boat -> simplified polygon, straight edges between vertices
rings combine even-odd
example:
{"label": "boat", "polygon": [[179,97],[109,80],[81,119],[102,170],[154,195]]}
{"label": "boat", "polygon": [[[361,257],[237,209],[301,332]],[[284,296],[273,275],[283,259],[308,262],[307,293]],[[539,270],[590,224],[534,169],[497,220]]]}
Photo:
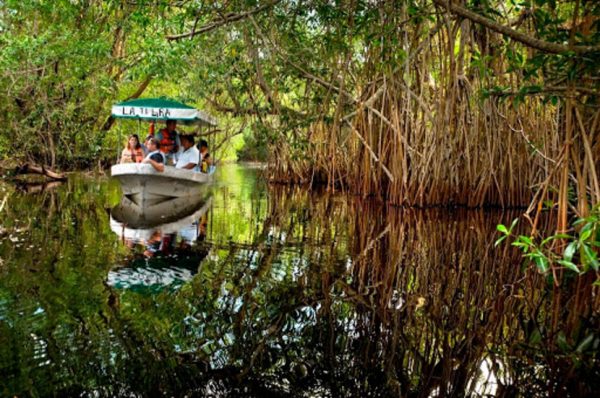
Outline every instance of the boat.
{"label": "boat", "polygon": [[[110,175],[119,181],[124,195],[140,207],[148,207],[172,198],[196,196],[202,193],[203,186],[212,182],[215,168],[211,166],[208,173],[203,173],[195,171],[166,166],[163,172],[156,171],[150,164],[140,163],[126,163],[112,166]],[[113,105],[111,115],[115,118],[130,119],[153,122],[172,120],[188,125],[195,125],[212,127],[216,126],[216,120],[208,114],[183,103],[162,97],[158,98],[146,98],[127,101]]]}
{"label": "boat", "polygon": [[206,190],[205,185],[213,181],[214,168],[210,173],[204,173],[183,169],[177,169],[172,166],[165,166],[164,172],[157,172],[150,164],[142,163],[125,163],[112,166],[111,171],[111,176],[119,181],[123,194],[140,207],[148,207],[174,198],[200,196]]}

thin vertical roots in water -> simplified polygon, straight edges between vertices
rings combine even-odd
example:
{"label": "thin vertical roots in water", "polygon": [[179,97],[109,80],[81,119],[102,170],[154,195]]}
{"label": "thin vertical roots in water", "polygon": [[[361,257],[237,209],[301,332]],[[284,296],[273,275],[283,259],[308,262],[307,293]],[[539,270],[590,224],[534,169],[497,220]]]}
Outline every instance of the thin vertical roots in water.
{"label": "thin vertical roots in water", "polygon": [[[551,97],[526,93],[519,97],[520,89],[537,82],[526,81],[522,73],[511,69],[511,61],[496,49],[503,44],[502,38],[462,19],[451,20],[440,14],[413,27],[408,25],[390,35],[404,45],[402,61],[388,59],[396,49],[379,46],[369,47],[360,66],[342,68],[332,73],[340,84],[322,82],[327,92],[322,109],[301,135],[310,143],[307,147],[293,141],[298,134],[275,140],[270,163],[270,176],[273,181],[321,184],[333,189],[344,188],[353,193],[394,204],[420,207],[447,206],[522,208],[533,203],[545,203],[558,211],[557,230],[566,229],[567,213],[585,216],[593,204],[600,203],[600,184],[598,178],[600,140],[596,139],[600,125],[600,111],[593,104],[595,97],[569,89]],[[381,3],[382,25],[389,26],[410,19],[404,6]],[[515,52],[524,50],[512,42],[511,47]],[[343,84],[350,75],[354,85]]]}
{"label": "thin vertical roots in water", "polygon": [[[425,37],[419,26],[399,33],[405,55],[401,62],[382,63],[388,55],[383,47],[372,46],[364,55],[365,59],[359,68],[335,70],[336,83],[352,76],[353,86],[321,83],[327,88],[329,107],[325,104],[301,136],[311,144],[295,140],[297,133],[274,140],[268,173],[272,181],[324,185],[331,191],[343,190],[373,201],[410,208],[446,207],[522,209],[530,228],[521,232],[536,242],[555,234],[577,235],[579,228],[574,225],[575,220],[589,216],[592,209],[600,204],[600,139],[600,112],[589,90],[577,91],[570,82],[561,92],[551,96],[536,91],[529,93],[520,89],[534,83],[512,67],[511,60],[498,52],[497,46],[508,45],[513,51],[524,51],[517,43],[505,44],[503,39],[462,19],[450,20],[438,15],[428,23]],[[386,2],[381,8],[391,7],[381,21],[391,25],[408,17],[402,7],[397,8]],[[565,268],[552,259],[548,267],[557,288],[562,282]],[[567,239],[556,239],[547,249],[554,257],[561,258],[568,243]],[[554,292],[554,311],[561,307],[560,293]],[[542,217],[554,220],[552,227],[540,227]],[[583,290],[588,292],[591,276],[581,280]],[[593,246],[591,257],[598,258],[598,248]],[[542,88],[545,82],[541,77],[538,83]],[[411,41],[402,35],[414,35]]]}
{"label": "thin vertical roots in water", "polygon": [[[577,213],[586,216],[591,203],[599,203],[597,143],[593,146],[598,124],[598,112],[586,121],[581,118],[579,110],[569,100],[566,107],[548,105],[538,98],[527,99],[528,106],[517,109],[510,103],[493,98],[481,100],[464,96],[449,116],[441,111],[442,104],[431,110],[415,108],[412,100],[397,97],[388,88],[382,97],[381,117],[362,109],[351,125],[337,127],[321,122],[311,125],[309,134],[312,144],[299,160],[291,160],[291,149],[282,144],[278,147],[270,171],[272,180],[300,182],[347,188],[351,192],[392,204],[423,207],[459,205],[469,207],[527,207],[531,202],[556,203],[561,210],[563,228],[568,207],[567,190],[571,187],[577,195]],[[436,102],[440,94],[434,91],[429,93]],[[566,138],[561,135],[566,126],[570,132]]]}
{"label": "thin vertical roots in water", "polygon": [[[244,254],[245,247],[227,257],[239,257],[245,266],[241,268],[226,262],[218,264],[216,274],[232,277],[240,283],[239,292],[245,292],[234,322],[236,341],[247,347],[247,360],[239,372],[259,384],[274,387],[283,378],[291,392],[313,387],[348,395],[375,394],[412,397],[484,395],[564,396],[568,393],[585,397],[598,387],[586,384],[597,376],[599,357],[585,342],[599,326],[594,314],[598,313],[597,288],[573,289],[580,280],[563,280],[559,311],[555,311],[547,278],[535,273],[522,274],[520,253],[512,247],[495,248],[493,233],[497,222],[511,220],[515,213],[384,208],[367,201],[327,195],[310,195],[301,190],[271,189],[267,220],[253,245],[258,249]],[[206,294],[215,294],[224,279],[199,282],[195,286]],[[285,375],[288,368],[310,373],[310,382]],[[539,228],[548,228],[556,220],[542,219]]]}

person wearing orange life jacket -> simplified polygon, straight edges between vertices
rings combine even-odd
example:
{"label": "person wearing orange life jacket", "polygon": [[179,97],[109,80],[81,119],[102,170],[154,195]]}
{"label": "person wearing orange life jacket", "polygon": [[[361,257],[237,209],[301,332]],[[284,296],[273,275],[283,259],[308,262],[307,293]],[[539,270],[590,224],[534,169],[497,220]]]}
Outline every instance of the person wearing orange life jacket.
{"label": "person wearing orange life jacket", "polygon": [[139,163],[143,161],[145,154],[142,147],[136,134],[133,134],[128,137],[127,146],[123,150],[121,156],[120,163]]}
{"label": "person wearing orange life jacket", "polygon": [[166,127],[160,130],[154,137],[159,141],[160,145],[160,150],[165,156],[167,165],[175,165],[177,158],[177,153],[181,144],[178,132],[176,130],[176,125],[177,125],[175,120],[166,120]]}

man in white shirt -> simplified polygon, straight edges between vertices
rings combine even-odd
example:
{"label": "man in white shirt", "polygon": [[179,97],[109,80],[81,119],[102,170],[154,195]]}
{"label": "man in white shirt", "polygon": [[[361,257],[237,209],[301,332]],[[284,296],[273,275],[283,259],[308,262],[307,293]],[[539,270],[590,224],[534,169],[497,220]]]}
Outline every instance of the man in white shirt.
{"label": "man in white shirt", "polygon": [[196,168],[199,162],[200,156],[199,150],[195,147],[194,142],[194,137],[190,135],[181,135],[180,138],[182,148],[180,150],[178,154],[178,159],[176,164],[176,168],[181,169],[188,169],[192,170]]}

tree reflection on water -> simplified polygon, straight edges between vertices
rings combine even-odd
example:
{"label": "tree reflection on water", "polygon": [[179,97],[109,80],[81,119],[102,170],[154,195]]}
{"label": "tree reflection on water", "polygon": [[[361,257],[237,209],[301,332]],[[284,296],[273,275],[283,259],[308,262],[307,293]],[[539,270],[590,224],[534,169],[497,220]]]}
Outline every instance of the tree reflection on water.
{"label": "tree reflection on water", "polygon": [[[388,208],[357,198],[273,186],[268,188],[255,180],[255,171],[229,166],[213,193],[213,201],[205,216],[203,238],[186,244],[182,235],[172,232],[170,255],[145,256],[146,247],[113,232],[108,211],[120,199],[109,183],[73,178],[68,184],[45,193],[23,194],[4,187],[10,196],[0,244],[0,349],[1,395],[194,395],[366,396],[586,396],[598,390],[598,291],[574,279],[557,294],[540,274],[522,272],[520,255],[508,247],[494,248],[496,223],[510,221],[516,214],[459,210],[408,210]],[[139,283],[114,285],[114,273],[130,271],[128,282],[140,282],[133,270],[153,269],[184,268],[191,274],[172,288],[139,289]]]}

